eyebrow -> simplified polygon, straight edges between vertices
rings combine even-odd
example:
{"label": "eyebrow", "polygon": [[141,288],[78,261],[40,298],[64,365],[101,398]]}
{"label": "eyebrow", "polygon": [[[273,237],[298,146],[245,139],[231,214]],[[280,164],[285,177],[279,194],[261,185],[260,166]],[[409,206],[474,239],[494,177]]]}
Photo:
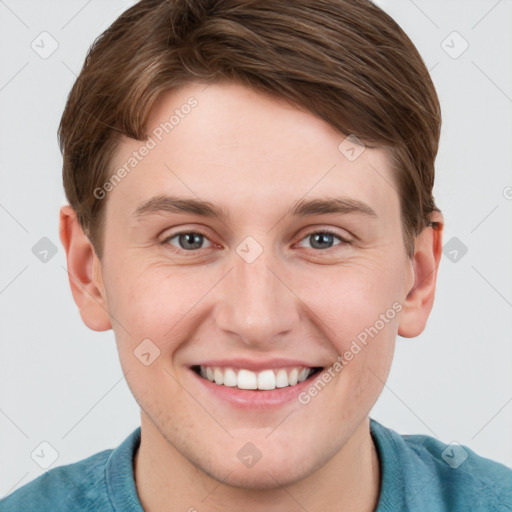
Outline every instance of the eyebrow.
{"label": "eyebrow", "polygon": [[[163,195],[153,197],[139,205],[133,213],[132,216],[140,218],[153,214],[162,213],[189,213],[206,217],[216,217],[222,220],[227,220],[229,216],[228,212],[222,208],[216,206],[210,202],[192,198],[187,198]],[[335,214],[352,214],[350,213],[362,214],[369,217],[378,218],[376,212],[367,204],[359,200],[343,197],[330,197],[307,200],[301,199],[294,203],[288,211],[288,215],[302,217],[334,213]]]}

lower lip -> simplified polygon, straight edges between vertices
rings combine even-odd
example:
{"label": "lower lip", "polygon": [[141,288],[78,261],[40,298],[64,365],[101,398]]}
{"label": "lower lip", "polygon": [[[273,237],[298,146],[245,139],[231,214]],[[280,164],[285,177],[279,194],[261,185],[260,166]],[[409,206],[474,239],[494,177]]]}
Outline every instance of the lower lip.
{"label": "lower lip", "polygon": [[273,390],[246,390],[217,384],[201,377],[195,371],[191,369],[193,375],[207,391],[220,399],[238,407],[257,408],[279,407],[294,400],[298,400],[298,395],[310,387],[320,373],[319,371],[311,377],[302,382],[295,385],[282,388],[276,388]]}

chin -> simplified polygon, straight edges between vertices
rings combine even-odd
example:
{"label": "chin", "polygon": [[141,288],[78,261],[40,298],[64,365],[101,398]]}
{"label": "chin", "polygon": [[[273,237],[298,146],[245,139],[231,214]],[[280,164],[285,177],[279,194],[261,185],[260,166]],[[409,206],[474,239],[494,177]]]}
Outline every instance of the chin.
{"label": "chin", "polygon": [[195,466],[212,478],[226,485],[236,488],[252,490],[265,490],[276,489],[294,484],[308,477],[324,463],[320,459],[316,461],[309,458],[306,453],[301,454],[296,449],[291,453],[277,449],[273,451],[265,452],[269,455],[264,455],[251,467],[247,467],[236,457],[226,459],[225,453],[210,453],[208,459],[203,459]]}
{"label": "chin", "polygon": [[[265,490],[278,489],[295,483],[307,476],[305,468],[291,468],[289,462],[285,463],[281,462],[272,466],[266,465],[261,465],[259,468],[255,467],[248,469],[245,468],[241,469],[239,464],[235,464],[230,468],[223,468],[211,473],[202,468],[211,477],[225,485],[236,488],[250,490]],[[262,464],[260,460],[258,466]]]}

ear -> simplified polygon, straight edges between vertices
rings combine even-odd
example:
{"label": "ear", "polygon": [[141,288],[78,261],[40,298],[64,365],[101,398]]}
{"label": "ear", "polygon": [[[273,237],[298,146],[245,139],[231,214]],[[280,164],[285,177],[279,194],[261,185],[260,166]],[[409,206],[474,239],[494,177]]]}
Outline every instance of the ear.
{"label": "ear", "polygon": [[79,224],[75,211],[67,204],[60,209],[60,223],[59,230],[61,242],[65,249],[66,253],[69,281],[74,300],[79,309],[82,320],[89,328],[95,331],[104,331],[112,328],[106,302],[106,296],[101,273],[101,264],[91,243]]}
{"label": "ear", "polygon": [[434,299],[438,268],[442,252],[442,238],[444,222],[441,212],[434,212],[431,216],[432,226],[425,227],[415,240],[415,251],[411,261],[414,272],[414,284],[402,305],[398,334],[407,338],[415,337],[422,333],[425,327],[432,308]]}

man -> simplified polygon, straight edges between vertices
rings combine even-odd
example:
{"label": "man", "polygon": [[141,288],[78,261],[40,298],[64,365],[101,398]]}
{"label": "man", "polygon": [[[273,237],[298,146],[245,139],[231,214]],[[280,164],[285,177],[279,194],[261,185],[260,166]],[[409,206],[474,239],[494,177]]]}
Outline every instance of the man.
{"label": "man", "polygon": [[371,2],[362,0],[236,1],[143,1],[130,8],[96,41],[71,92],[60,126],[64,184],[69,203],[60,212],[61,239],[66,251],[71,289],[84,323],[95,331],[113,330],[126,380],[141,409],[141,425],[116,450],[107,450],[75,464],[55,468],[2,500],[0,510],[209,511],[423,511],[512,510],[512,470],[463,448],[467,457],[449,465],[442,453],[447,445],[427,436],[401,436],[368,417],[383,388],[392,360],[396,336],[415,337],[423,331],[432,307],[442,243],[443,218],[431,195],[441,119],[436,93],[418,51],[394,21]]}

